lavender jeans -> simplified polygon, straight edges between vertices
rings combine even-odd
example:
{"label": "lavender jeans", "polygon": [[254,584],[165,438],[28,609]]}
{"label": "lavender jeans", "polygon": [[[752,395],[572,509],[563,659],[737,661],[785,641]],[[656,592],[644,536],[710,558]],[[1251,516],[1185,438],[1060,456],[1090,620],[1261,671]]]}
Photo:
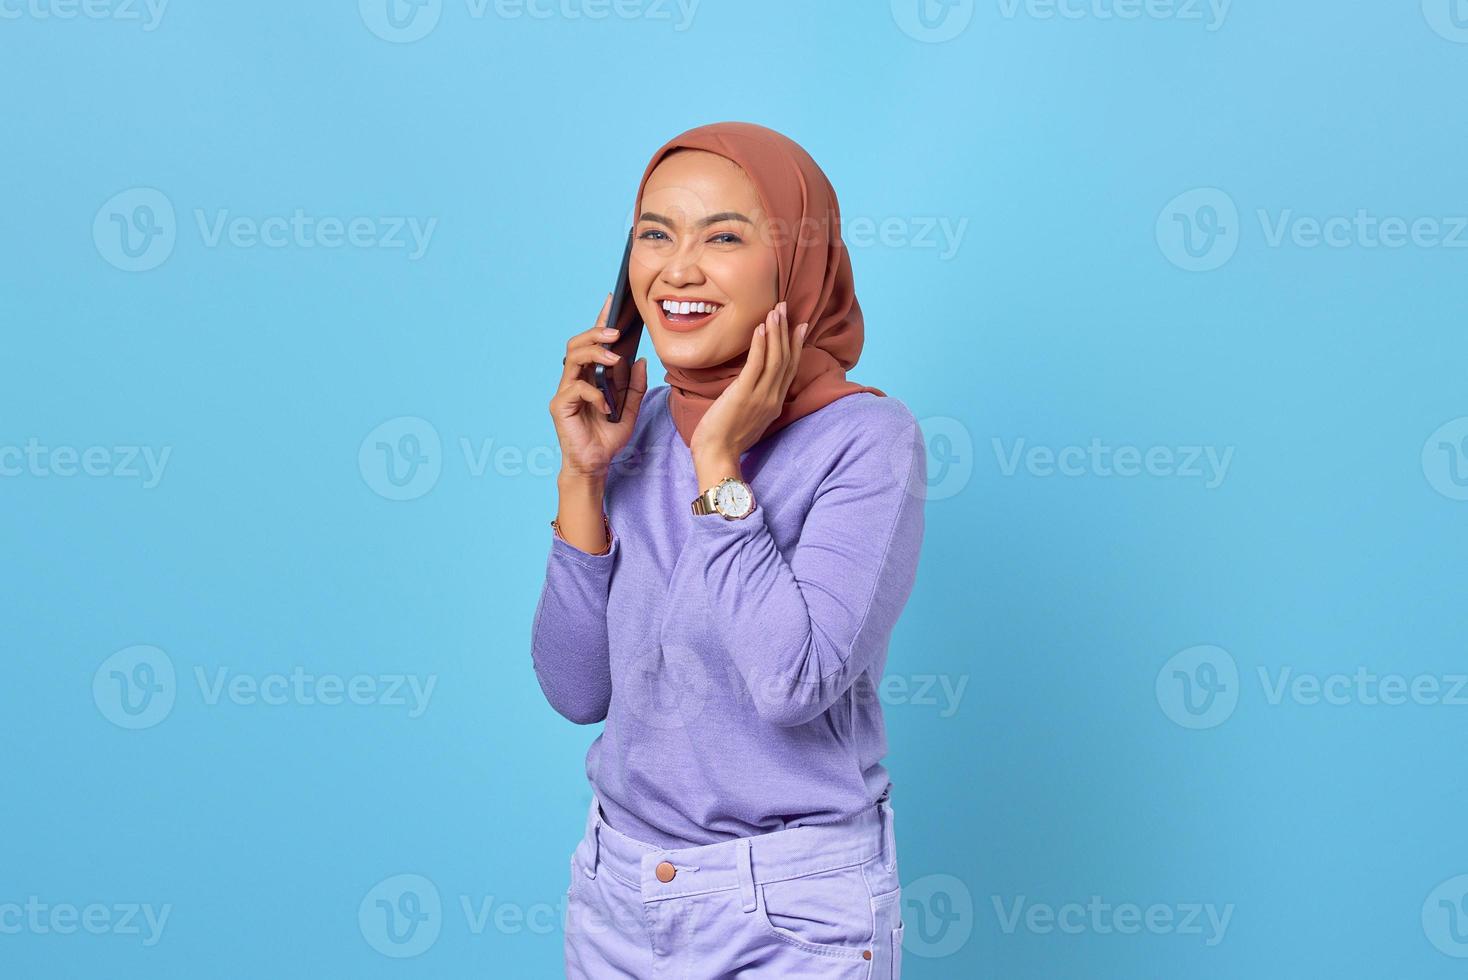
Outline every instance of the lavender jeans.
{"label": "lavender jeans", "polygon": [[714,980],[755,977],[891,980],[899,979],[903,924],[889,787],[877,803],[855,816],[834,824],[799,827],[694,847],[667,849],[630,838],[609,826],[595,795],[589,810],[585,834],[572,854],[566,916],[565,957],[567,980]]}

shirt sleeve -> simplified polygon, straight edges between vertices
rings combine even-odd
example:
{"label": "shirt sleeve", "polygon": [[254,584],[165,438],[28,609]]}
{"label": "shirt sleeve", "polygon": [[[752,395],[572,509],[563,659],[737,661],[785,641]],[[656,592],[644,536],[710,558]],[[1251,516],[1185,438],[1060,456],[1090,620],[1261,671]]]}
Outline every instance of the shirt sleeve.
{"label": "shirt sleeve", "polygon": [[926,487],[926,451],[920,428],[905,407],[854,434],[819,487],[788,562],[776,546],[761,506],[741,521],[692,514],[691,540],[703,547],[710,611],[725,648],[742,676],[760,715],[775,725],[792,726],[809,722],[828,710],[886,650],[892,629],[914,585],[924,523],[923,506]]}
{"label": "shirt sleeve", "polygon": [[612,691],[607,621],[608,589],[619,550],[619,537],[613,532],[608,553],[596,556],[580,550],[553,533],[543,587],[532,624],[532,660],[537,679],[548,702],[560,714],[576,724],[591,724],[606,719]]}

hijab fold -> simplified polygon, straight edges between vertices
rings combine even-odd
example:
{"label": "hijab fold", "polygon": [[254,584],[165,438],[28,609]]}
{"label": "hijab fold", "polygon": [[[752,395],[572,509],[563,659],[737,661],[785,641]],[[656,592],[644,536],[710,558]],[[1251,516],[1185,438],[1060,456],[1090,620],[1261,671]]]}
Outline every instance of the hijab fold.
{"label": "hijab fold", "polygon": [[[791,327],[808,322],[810,326],[800,352],[800,362],[778,417],[765,429],[762,438],[846,395],[865,391],[884,397],[882,390],[847,380],[845,373],[857,363],[864,339],[863,317],[855,293],[850,258],[840,234],[840,212],[835,192],[824,172],[801,146],[782,134],[749,122],[724,122],[694,128],[668,141],[650,159],[638,188],[634,220],[641,214],[643,191],[652,172],[663,159],[678,149],[704,150],[725,157],[742,168],[756,188],[770,228],[778,266],[777,301],[787,301]],[[671,416],[685,444],[690,444],[694,430],[713,401],[736,379],[747,358],[747,350],[723,363],[701,368],[668,368],[665,379],[670,387]]]}

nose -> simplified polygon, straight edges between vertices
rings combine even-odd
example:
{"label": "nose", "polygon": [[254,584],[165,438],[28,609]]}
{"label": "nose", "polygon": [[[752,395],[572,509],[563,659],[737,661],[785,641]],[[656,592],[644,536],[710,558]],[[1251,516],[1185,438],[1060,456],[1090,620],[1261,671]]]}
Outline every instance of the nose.
{"label": "nose", "polygon": [[703,244],[695,237],[691,236],[682,242],[672,256],[670,256],[661,273],[661,278],[671,286],[684,286],[703,282],[704,278],[700,266]]}

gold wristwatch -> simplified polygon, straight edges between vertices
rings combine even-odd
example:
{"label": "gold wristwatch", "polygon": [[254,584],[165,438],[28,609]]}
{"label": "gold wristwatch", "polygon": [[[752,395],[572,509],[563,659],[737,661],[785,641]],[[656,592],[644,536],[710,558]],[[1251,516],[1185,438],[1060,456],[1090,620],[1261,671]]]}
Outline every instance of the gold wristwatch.
{"label": "gold wristwatch", "polygon": [[754,495],[749,485],[733,477],[727,477],[714,486],[700,494],[692,503],[692,513],[697,516],[719,514],[727,520],[743,519],[755,510]]}

